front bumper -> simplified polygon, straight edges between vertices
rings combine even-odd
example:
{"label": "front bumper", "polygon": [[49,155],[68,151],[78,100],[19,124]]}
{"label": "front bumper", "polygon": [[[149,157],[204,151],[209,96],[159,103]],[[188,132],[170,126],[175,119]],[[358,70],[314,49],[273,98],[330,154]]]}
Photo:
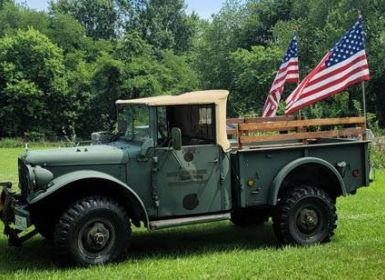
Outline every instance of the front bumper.
{"label": "front bumper", "polygon": [[4,234],[8,236],[9,244],[13,246],[18,246],[26,240],[30,238],[37,233],[36,230],[31,231],[24,235],[20,236],[21,233],[28,230],[31,225],[30,218],[30,214],[27,209],[27,205],[22,203],[21,196],[11,191],[12,183],[8,182],[3,182],[5,183],[0,183],[0,188],[1,192],[0,197],[0,217],[4,224]]}

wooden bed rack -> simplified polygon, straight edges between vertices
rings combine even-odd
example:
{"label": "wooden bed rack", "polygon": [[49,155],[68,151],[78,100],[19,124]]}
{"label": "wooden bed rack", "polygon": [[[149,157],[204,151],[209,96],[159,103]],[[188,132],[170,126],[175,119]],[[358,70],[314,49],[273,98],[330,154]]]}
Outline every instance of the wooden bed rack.
{"label": "wooden bed rack", "polygon": [[337,138],[352,137],[366,139],[366,117],[327,118],[317,119],[300,119],[296,116],[281,116],[272,118],[249,118],[227,119],[227,131],[228,137],[237,139],[237,145],[240,149],[245,145],[250,145],[254,143],[287,140],[303,140],[319,138]]}

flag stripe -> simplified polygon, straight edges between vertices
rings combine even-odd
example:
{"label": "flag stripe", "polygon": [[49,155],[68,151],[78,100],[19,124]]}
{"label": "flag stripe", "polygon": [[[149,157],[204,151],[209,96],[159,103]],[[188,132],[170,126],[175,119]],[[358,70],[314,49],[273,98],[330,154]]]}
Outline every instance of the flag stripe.
{"label": "flag stripe", "polygon": [[329,55],[328,53],[327,55],[325,55],[320,64],[308,74],[305,78],[300,84],[287,99],[286,102],[289,106],[292,102],[295,102],[299,97],[301,91],[307,84],[311,79],[318,71],[322,66],[323,62],[326,60]]}
{"label": "flag stripe", "polygon": [[[280,75],[279,74],[280,78],[278,78],[278,74],[273,82],[273,85],[271,89],[270,88],[270,92],[274,91],[277,88],[281,86],[286,82],[290,74],[290,78],[292,79],[296,78],[298,79],[293,82],[298,82],[299,75],[298,71],[299,73],[298,67],[296,70],[292,70],[283,72],[282,75]],[[295,74],[296,76],[296,77],[294,76]]]}
{"label": "flag stripe", "polygon": [[367,64],[363,64],[361,65],[357,65],[357,67],[352,68],[345,71],[335,76],[324,81],[319,82],[319,83],[312,86],[310,86],[303,90],[302,95],[301,93],[301,98],[304,98],[308,96],[323,90],[340,83],[342,81],[349,77],[349,76],[366,69],[368,69],[368,65]]}
{"label": "flag stripe", "polygon": [[319,101],[329,97],[343,90],[347,87],[359,82],[364,78],[365,79],[369,79],[369,71],[370,70],[366,69],[362,71],[351,76],[347,79],[340,83],[332,87],[326,89],[316,94],[311,95],[306,98],[302,99],[297,102],[293,103],[292,106],[287,109],[287,113],[289,114],[305,107]]}
{"label": "flag stripe", "polygon": [[[346,73],[350,71],[352,69],[362,66],[367,65],[366,57],[367,56],[363,55],[359,57],[358,57],[353,61],[346,65],[341,65],[341,67],[340,68],[333,71],[332,72],[328,71],[329,69],[327,68],[321,71],[319,74],[324,74],[321,76],[316,74],[317,78],[314,76],[310,81],[307,87],[312,87],[312,88],[316,87],[319,82],[321,86],[322,84],[333,80],[334,79],[338,79],[338,76],[342,76]],[[303,91],[306,92],[306,90]]]}
{"label": "flag stripe", "polygon": [[286,73],[289,71],[294,71],[298,72],[298,64],[292,64],[288,65],[289,66],[283,68],[279,68],[279,72],[277,74],[275,78],[275,81],[280,79],[285,78]]}

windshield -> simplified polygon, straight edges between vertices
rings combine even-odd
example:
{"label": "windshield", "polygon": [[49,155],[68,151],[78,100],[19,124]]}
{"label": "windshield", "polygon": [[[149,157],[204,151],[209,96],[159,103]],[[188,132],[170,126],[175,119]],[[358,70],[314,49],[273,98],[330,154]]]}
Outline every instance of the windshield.
{"label": "windshield", "polygon": [[119,108],[118,117],[118,134],[132,141],[144,141],[150,138],[149,121],[149,111],[148,107],[144,106],[125,106]]}

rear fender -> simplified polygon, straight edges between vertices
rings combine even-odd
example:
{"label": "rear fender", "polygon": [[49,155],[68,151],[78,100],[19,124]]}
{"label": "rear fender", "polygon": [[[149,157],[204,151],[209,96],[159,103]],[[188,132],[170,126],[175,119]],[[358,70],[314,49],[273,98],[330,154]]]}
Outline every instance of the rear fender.
{"label": "rear fender", "polygon": [[268,198],[268,204],[273,206],[277,204],[278,195],[281,187],[285,179],[290,173],[290,172],[299,167],[303,165],[310,164],[316,164],[328,169],[336,178],[338,182],[338,187],[341,194],[345,196],[347,192],[346,193],[346,188],[343,179],[340,174],[335,167],[328,162],[322,159],[313,157],[304,157],[291,162],[281,169],[274,179],[271,186]]}

